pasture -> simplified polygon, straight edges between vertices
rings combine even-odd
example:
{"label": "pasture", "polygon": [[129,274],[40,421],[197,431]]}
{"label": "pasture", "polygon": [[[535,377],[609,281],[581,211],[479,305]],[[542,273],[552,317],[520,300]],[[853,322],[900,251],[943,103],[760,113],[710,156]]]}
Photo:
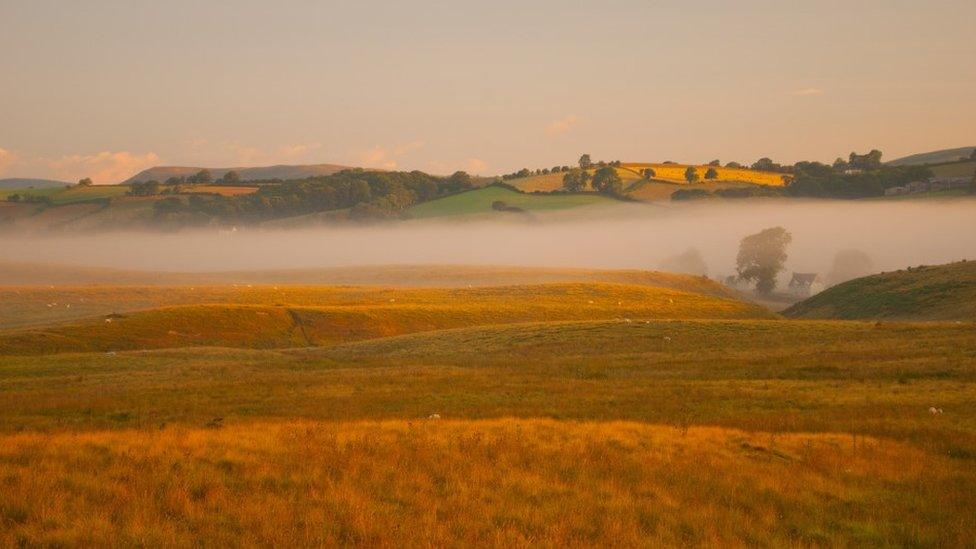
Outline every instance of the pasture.
{"label": "pasture", "polygon": [[[562,210],[584,206],[605,205],[613,204],[616,200],[595,194],[562,194],[540,195],[519,193],[499,186],[489,186],[479,189],[473,190],[418,204],[408,209],[408,216],[415,219],[461,216],[476,216],[486,219],[511,219],[536,211]],[[517,208],[522,211],[494,211],[491,204],[500,200],[510,207]]]}
{"label": "pasture", "polygon": [[[879,545],[960,546],[974,544],[976,487],[976,335],[973,324],[787,320],[746,302],[705,279],[659,273],[601,271],[603,281],[551,282],[560,273],[496,267],[499,282],[521,277],[537,283],[467,287],[465,282],[490,280],[492,268],[426,268],[431,277],[461,286],[449,288],[260,285],[3,287],[0,363],[0,545],[494,545]],[[78,312],[52,316],[53,300]]]}

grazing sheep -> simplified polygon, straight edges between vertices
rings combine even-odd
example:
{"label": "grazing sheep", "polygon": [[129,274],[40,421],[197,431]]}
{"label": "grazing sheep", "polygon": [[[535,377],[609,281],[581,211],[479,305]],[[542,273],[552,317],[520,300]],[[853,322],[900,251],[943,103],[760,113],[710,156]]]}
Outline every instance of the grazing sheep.
{"label": "grazing sheep", "polygon": [[436,420],[441,418],[441,416],[439,414],[435,413],[428,416],[429,421],[430,420]]}
{"label": "grazing sheep", "polygon": [[664,336],[664,340],[667,342],[671,342],[671,337],[669,336]]}
{"label": "grazing sheep", "polygon": [[938,415],[943,414],[943,410],[941,408],[931,407],[928,410],[930,414],[934,415]]}

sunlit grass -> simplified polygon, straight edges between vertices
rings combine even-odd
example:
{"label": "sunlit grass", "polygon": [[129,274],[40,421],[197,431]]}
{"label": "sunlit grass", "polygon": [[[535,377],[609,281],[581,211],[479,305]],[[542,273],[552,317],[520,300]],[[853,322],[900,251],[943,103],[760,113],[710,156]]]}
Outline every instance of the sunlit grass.
{"label": "sunlit grass", "polygon": [[959,512],[974,503],[975,474],[947,458],[931,456],[896,442],[838,434],[778,435],[713,428],[658,426],[624,422],[584,423],[529,419],[504,419],[488,421],[445,421],[429,420],[341,423],[297,422],[235,425],[219,429],[164,428],[145,431],[5,435],[0,441],[2,544],[105,545],[259,545],[282,546],[350,544],[387,545],[654,545],[723,544],[802,545],[813,544],[964,545],[972,541],[973,518]]}

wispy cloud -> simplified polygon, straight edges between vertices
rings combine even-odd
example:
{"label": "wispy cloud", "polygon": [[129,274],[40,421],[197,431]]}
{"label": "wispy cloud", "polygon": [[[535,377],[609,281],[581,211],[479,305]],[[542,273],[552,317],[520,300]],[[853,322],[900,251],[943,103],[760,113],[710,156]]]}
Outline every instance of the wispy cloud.
{"label": "wispy cloud", "polygon": [[15,160],[14,155],[11,151],[1,148],[0,149],[0,175],[3,175],[6,171],[7,167],[13,164]]}
{"label": "wispy cloud", "polygon": [[561,119],[551,122],[545,129],[546,134],[550,136],[556,136],[564,134],[570,131],[579,121],[578,117],[574,115],[569,115]]}
{"label": "wispy cloud", "polygon": [[804,88],[800,89],[797,89],[790,92],[790,95],[795,96],[817,96],[822,95],[825,93],[823,89],[817,88]]}
{"label": "wispy cloud", "polygon": [[447,175],[455,172],[461,170],[473,175],[484,175],[488,167],[488,163],[479,158],[471,157],[459,162],[452,162],[430,161],[426,163],[426,172],[437,175]]}
{"label": "wispy cloud", "polygon": [[399,160],[410,153],[424,147],[426,143],[420,140],[416,140],[407,143],[399,144],[390,148],[378,145],[355,155],[358,161],[362,167],[386,169],[390,170],[397,169]]}
{"label": "wispy cloud", "polygon": [[464,166],[465,167],[464,171],[474,175],[479,175],[483,174],[487,170],[488,164],[484,161],[478,158],[472,158],[474,157],[466,159]]}
{"label": "wispy cloud", "polygon": [[160,157],[154,153],[136,154],[126,151],[105,151],[89,155],[68,155],[47,161],[54,176],[59,179],[73,181],[89,176],[95,184],[118,183],[143,170],[160,164]]}
{"label": "wispy cloud", "polygon": [[232,140],[211,141],[204,138],[194,138],[184,142],[184,152],[183,163],[212,167],[241,167],[284,163],[328,161],[333,159],[320,159],[313,157],[324,147],[320,142],[297,143],[287,144],[275,147],[263,148]]}

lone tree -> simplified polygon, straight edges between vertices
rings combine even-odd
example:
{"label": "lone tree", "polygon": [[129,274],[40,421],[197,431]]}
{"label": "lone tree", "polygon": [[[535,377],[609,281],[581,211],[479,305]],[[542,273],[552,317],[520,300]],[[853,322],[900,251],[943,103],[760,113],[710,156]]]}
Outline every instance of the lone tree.
{"label": "lone tree", "polygon": [[580,192],[585,189],[587,181],[585,172],[581,170],[573,170],[569,172],[566,172],[562,180],[564,189],[569,192]]}
{"label": "lone tree", "polygon": [[693,183],[699,181],[699,176],[697,170],[694,166],[689,166],[686,170],[684,176],[688,183]]}
{"label": "lone tree", "polygon": [[80,179],[78,182],[78,186],[89,186],[93,185],[93,183],[91,179],[87,177],[86,178]]}
{"label": "lone tree", "polygon": [[222,182],[226,184],[235,184],[241,181],[239,174],[235,170],[231,170],[226,172],[221,179]]}
{"label": "lone tree", "polygon": [[206,184],[212,183],[213,179],[210,171],[206,169],[202,169],[194,175],[188,178],[187,182],[191,183]]}
{"label": "lone tree", "polygon": [[756,282],[756,291],[761,294],[768,295],[775,289],[777,275],[782,270],[787,257],[786,249],[792,239],[792,235],[782,227],[774,227],[746,237],[742,239],[737,257],[737,270],[739,278],[743,280]]}
{"label": "lone tree", "polygon": [[615,168],[607,166],[597,170],[593,177],[592,184],[593,188],[602,194],[619,195],[623,192],[623,183]]}
{"label": "lone tree", "polygon": [[645,168],[642,173],[645,178],[649,180],[654,178],[655,176],[656,178],[656,172],[651,168]]}
{"label": "lone tree", "polygon": [[717,170],[713,167],[709,167],[704,176],[706,180],[712,180],[717,178],[718,176]]}
{"label": "lone tree", "polygon": [[590,168],[592,165],[591,155],[587,154],[582,154],[579,160],[579,167],[584,170]]}
{"label": "lone tree", "polygon": [[721,164],[720,160],[717,159],[712,161],[707,164],[710,166],[717,167],[721,165]]}

